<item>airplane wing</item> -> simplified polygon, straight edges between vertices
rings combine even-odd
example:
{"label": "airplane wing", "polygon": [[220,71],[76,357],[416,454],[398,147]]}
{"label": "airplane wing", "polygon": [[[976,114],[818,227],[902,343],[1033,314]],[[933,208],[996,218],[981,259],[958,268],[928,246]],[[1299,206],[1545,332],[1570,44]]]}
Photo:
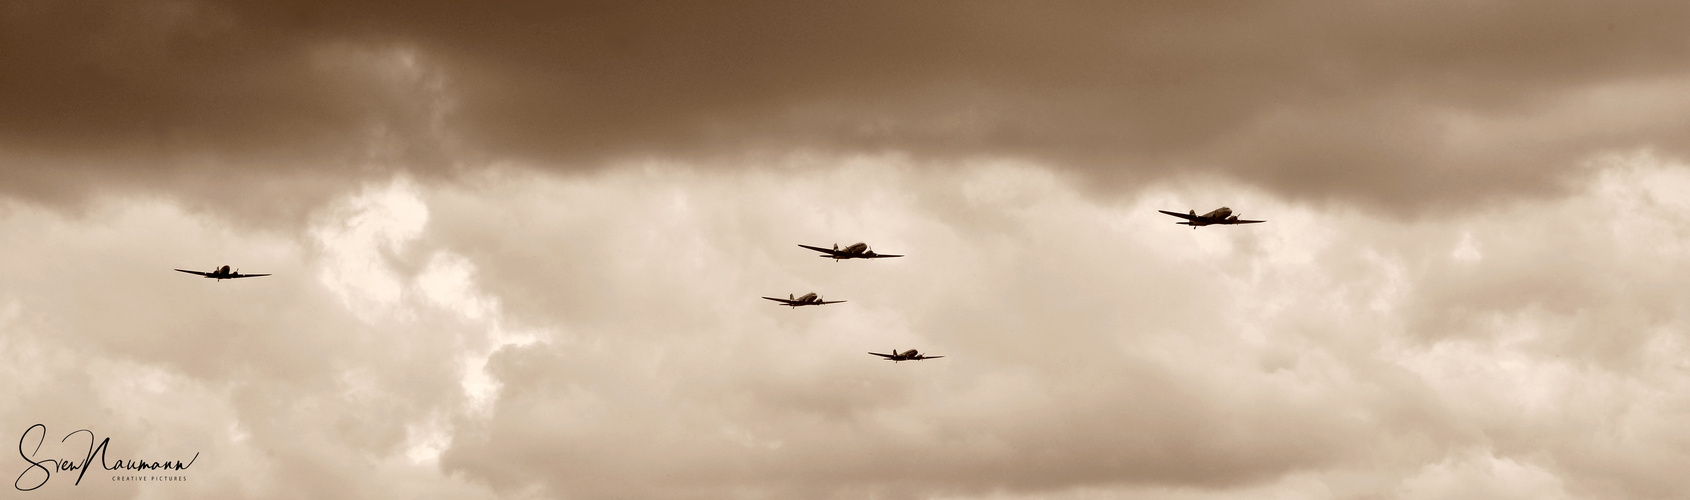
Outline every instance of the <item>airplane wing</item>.
{"label": "airplane wing", "polygon": [[893,359],[894,357],[893,355],[885,354],[878,353],[868,352],[870,354],[879,356],[883,357],[887,359]]}
{"label": "airplane wing", "polygon": [[1229,224],[1242,224],[1257,223],[1266,222],[1262,220],[1233,220],[1225,223]]}
{"label": "airplane wing", "polygon": [[923,360],[927,359],[936,359],[946,357],[944,356],[922,356],[921,360],[922,358]]}
{"label": "airplane wing", "polygon": [[1190,221],[1194,221],[1199,218],[1188,214],[1167,211],[1163,210],[1158,210],[1158,212],[1169,215],[1178,217]]}
{"label": "airplane wing", "polygon": [[268,276],[272,274],[237,274],[229,277],[231,279],[237,278],[254,277]]}
{"label": "airplane wing", "polygon": [[180,272],[181,272],[203,276],[209,276],[209,273],[195,271],[180,269],[173,269]]}
{"label": "airplane wing", "polygon": [[796,301],[785,299],[781,299],[770,297],[761,297],[765,299],[774,301],[779,302],[785,305],[792,305],[796,303]]}
{"label": "airplane wing", "polygon": [[799,244],[800,247],[817,251],[825,253],[831,255],[835,253],[835,251],[831,249],[818,247]]}
{"label": "airplane wing", "polygon": [[903,255],[882,254],[878,254],[871,257],[863,257],[866,258],[887,258],[902,257]]}
{"label": "airplane wing", "polygon": [[840,301],[822,301],[817,303],[818,305],[822,305],[847,302],[843,300],[838,300]]}

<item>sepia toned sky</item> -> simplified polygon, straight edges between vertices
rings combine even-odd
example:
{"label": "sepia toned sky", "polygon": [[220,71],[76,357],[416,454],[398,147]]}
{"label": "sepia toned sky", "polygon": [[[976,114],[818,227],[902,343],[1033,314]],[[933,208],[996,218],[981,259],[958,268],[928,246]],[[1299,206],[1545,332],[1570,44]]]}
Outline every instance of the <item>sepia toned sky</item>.
{"label": "sepia toned sky", "polygon": [[[776,2],[293,2],[19,0],[0,4],[0,415],[0,436],[21,441],[0,463],[5,498],[339,498],[1546,499],[1681,498],[1690,493],[1690,284],[1690,5],[1675,2],[1151,3],[865,2],[807,5]],[[25,457],[83,459],[81,428],[107,439],[109,459],[196,460],[180,482],[113,481],[125,471],[32,471]],[[1156,210],[1205,212],[1224,205],[1265,224],[1190,229]],[[905,258],[834,262],[795,246],[861,242]],[[172,271],[227,265],[273,276],[218,282]],[[792,310],[758,298],[810,292],[847,303]],[[946,358],[893,364],[867,354],[896,348]]]}

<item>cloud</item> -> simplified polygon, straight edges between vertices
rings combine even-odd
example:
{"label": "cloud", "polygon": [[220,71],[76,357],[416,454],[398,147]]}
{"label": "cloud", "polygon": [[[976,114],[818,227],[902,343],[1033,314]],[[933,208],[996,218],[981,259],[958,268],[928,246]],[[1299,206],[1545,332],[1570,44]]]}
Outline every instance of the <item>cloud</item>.
{"label": "cloud", "polygon": [[[404,263],[419,256],[409,244],[426,225],[427,213],[411,184],[396,180],[320,208],[317,227],[290,234],[238,229],[217,218],[194,214],[180,206],[143,198],[106,198],[81,219],[8,199],[0,229],[14,244],[0,269],[5,338],[0,354],[17,366],[0,424],[17,432],[39,422],[60,434],[84,427],[112,440],[110,458],[200,457],[181,486],[111,482],[104,471],[94,471],[98,484],[73,485],[65,475],[55,473],[44,494],[72,497],[159,494],[148,490],[172,487],[170,496],[271,498],[292,497],[348,498],[395,494],[425,498],[486,498],[486,489],[437,474],[434,459],[451,442],[453,417],[474,413],[473,400],[490,396],[467,390],[482,368],[463,361],[544,333],[498,324],[497,307],[468,280],[420,283]],[[202,268],[194,264],[230,263],[271,277],[215,282],[173,272],[171,267]],[[461,313],[482,306],[481,317]],[[451,262],[451,254],[434,254],[438,261]],[[70,456],[55,448],[49,456]]]}
{"label": "cloud", "polygon": [[[365,183],[403,169],[426,183],[504,160],[574,172],[652,158],[724,169],[770,156],[908,153],[922,168],[953,169],[974,160],[1012,156],[1089,177],[1096,192],[1131,195],[1141,185],[1195,172],[1264,187],[1290,200],[1343,204],[1405,217],[1479,207],[1496,200],[1570,192],[1590,171],[1581,167],[1595,154],[1643,148],[1682,158],[1690,41],[1684,6],[1666,1],[1594,8],[1577,3],[1289,4],[1244,7],[1204,3],[1129,6],[1103,2],[1054,6],[868,2],[817,8],[742,1],[690,6],[644,3],[533,5],[436,2],[244,5],[186,0],[173,2],[18,2],[0,11],[9,32],[0,91],[0,167],[8,171],[7,193],[57,205],[108,188],[163,191],[268,224],[302,224],[299,212],[340,195],[332,186]],[[258,206],[203,180],[216,179],[248,189],[303,192],[278,206]]]}
{"label": "cloud", "polygon": [[[1400,218],[1356,204],[1324,202],[1235,173],[1139,178],[1129,194],[1096,197],[1097,174],[1064,162],[1011,157],[940,162],[909,151],[838,156],[825,151],[762,156],[727,169],[712,160],[623,160],[612,168],[578,173],[570,164],[506,162],[455,172],[451,181],[379,166],[324,181],[280,216],[298,224],[257,224],[207,208],[219,202],[101,187],[80,210],[63,210],[34,198],[0,198],[0,229],[9,259],[0,260],[0,367],[0,429],[89,427],[146,456],[205,452],[206,465],[185,488],[54,486],[49,494],[251,497],[1116,497],[1172,498],[1541,496],[1575,498],[1668,497],[1686,484],[1661,463],[1684,463],[1685,304],[1686,166],[1664,151],[1642,148],[1569,167],[1589,173],[1563,195],[1499,199],[1432,217]],[[1269,224],[1191,230],[1156,212],[1224,205]],[[862,242],[906,258],[832,263],[794,245]],[[219,283],[169,271],[224,263],[275,276]],[[812,291],[849,303],[791,311],[756,297]],[[864,352],[913,347],[946,359],[892,365]],[[419,42],[410,53],[449,68],[456,61]],[[1509,71],[1557,72],[1528,64]]]}
{"label": "cloud", "polygon": [[[113,456],[203,456],[186,485],[69,484],[58,474],[41,495],[236,498],[434,497],[1347,498],[1667,498],[1690,487],[1665,464],[1686,463],[1685,289],[1687,60],[1684,5],[1656,2],[1599,7],[1567,3],[1033,5],[875,2],[799,7],[753,3],[512,5],[444,2],[244,4],[197,1],[22,1],[0,5],[0,242],[0,429],[90,430],[113,439]],[[1226,206],[1269,224],[1188,230],[1155,212]],[[862,242],[908,258],[831,263],[793,245]],[[274,276],[218,283],[169,271],[224,264]],[[790,311],[755,297],[813,291],[849,303]],[[864,352],[916,348],[946,359],[891,365]]]}
{"label": "cloud", "polygon": [[[1680,377],[1671,360],[1683,347],[1673,292],[1651,286],[1616,288],[1561,299],[1601,330],[1564,331],[1560,306],[1540,306],[1532,286],[1481,293],[1524,297],[1454,307],[1473,298],[1454,291],[1493,282],[1530,284],[1557,262],[1516,252],[1563,251],[1574,272],[1622,275],[1678,267],[1646,243],[1662,236],[1615,237],[1604,214],[1621,210],[1637,225],[1677,227],[1675,211],[1630,211],[1638,192],[1683,181],[1683,167],[1638,155],[1600,164],[1602,182],[1567,200],[1529,202],[1447,223],[1413,223],[1316,211],[1253,189],[1222,185],[1220,194],[1272,222],[1261,230],[1187,230],[1153,211],[1215,194],[1215,184],[1160,184],[1132,203],[1102,203],[1075,195],[1071,179],[1028,164],[998,163],[940,175],[905,168],[894,157],[775,183],[770,173],[729,179],[663,170],[628,170],[564,182],[526,176],[441,193],[430,201],[459,216],[504,208],[548,217],[438,219],[437,241],[478,262],[491,290],[512,299],[510,313],[534,323],[569,323],[569,340],[501,350],[487,364],[504,389],[486,425],[461,435],[441,457],[445,470],[486,481],[497,490],[580,496],[927,496],[1040,495],[1073,491],[1165,492],[1222,497],[1246,492],[1329,491],[1403,496],[1533,490],[1573,497],[1658,494],[1673,489],[1669,478],[1574,457],[1599,448],[1605,461],[1672,461],[1672,445],[1590,436],[1571,427],[1662,437]],[[819,262],[790,243],[854,242],[864,228],[880,228],[862,240],[911,257],[881,262]],[[780,285],[851,301],[833,309],[755,311],[755,296],[780,292]],[[860,352],[895,347],[945,354],[945,360],[882,367]],[[1486,248],[1482,262],[1456,257],[1464,243]],[[1610,252],[1650,252],[1654,260],[1607,258]],[[533,245],[505,245],[500,237],[521,232]],[[1609,315],[1639,315],[1659,322],[1614,321]],[[1551,265],[1491,265],[1498,259]],[[1580,348],[1592,340],[1619,350]]]}
{"label": "cloud", "polygon": [[[324,286],[337,294],[354,314],[371,322],[384,313],[389,313],[400,304],[405,285],[389,265],[387,256],[397,252],[420,234],[428,220],[428,210],[416,196],[415,189],[404,183],[397,182],[381,190],[369,189],[351,199],[314,232],[329,263],[319,275]],[[430,293],[428,298],[441,302],[436,293]]]}
{"label": "cloud", "polygon": [[1397,492],[1400,498],[1570,498],[1558,478],[1542,468],[1505,458],[1497,458],[1480,450],[1449,457],[1439,463],[1426,466],[1424,472],[1407,480]]}

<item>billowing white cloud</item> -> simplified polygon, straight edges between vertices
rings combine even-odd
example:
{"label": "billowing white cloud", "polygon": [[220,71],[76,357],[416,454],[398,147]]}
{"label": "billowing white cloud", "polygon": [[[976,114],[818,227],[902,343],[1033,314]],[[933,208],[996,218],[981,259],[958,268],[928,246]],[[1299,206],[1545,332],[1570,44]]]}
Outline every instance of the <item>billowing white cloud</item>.
{"label": "billowing white cloud", "polygon": [[[451,184],[397,179],[353,189],[313,212],[312,225],[297,232],[242,229],[162,200],[112,198],[75,217],[13,200],[0,205],[0,231],[10,256],[0,266],[0,373],[18,382],[0,388],[0,429],[92,427],[138,455],[204,454],[189,485],[67,485],[56,476],[45,495],[159,495],[197,497],[650,497],[1237,498],[1668,497],[1690,486],[1661,464],[1690,460],[1679,422],[1690,405],[1684,243],[1690,224],[1678,187],[1690,187],[1690,169],[1641,152],[1593,159],[1594,180],[1566,197],[1515,202],[1440,219],[1399,220],[1293,201],[1223,179],[1192,177],[1140,187],[1132,197],[1084,196],[1083,178],[1030,162],[992,161],[931,170],[901,156],[791,157],[728,174],[676,164],[630,164],[589,176],[566,177],[513,166],[486,169]],[[1190,229],[1155,210],[1208,210],[1223,204],[1268,224]],[[903,259],[833,262],[795,245],[859,242]],[[217,283],[168,270],[216,262],[275,276]],[[793,310],[757,298],[813,291],[848,303]],[[864,354],[913,347],[946,359],[892,364]]]}
{"label": "billowing white cloud", "polygon": [[[503,486],[544,484],[553,492],[609,493],[618,483],[648,494],[762,483],[771,491],[899,491],[923,494],[1177,485],[1209,491],[1250,490],[1265,481],[1309,472],[1350,492],[1431,491],[1400,485],[1429,462],[1512,470],[1457,456],[1506,439],[1495,464],[1532,464],[1575,492],[1642,491],[1583,471],[1538,464],[1519,432],[1504,426],[1543,418],[1496,402],[1525,399],[1567,412],[1554,396],[1589,380],[1549,376],[1572,364],[1597,363],[1616,387],[1638,383],[1600,352],[1542,352],[1545,333],[1503,319],[1559,320],[1521,289],[1528,298],[1459,304],[1467,287],[1537,280],[1536,252],[1583,248],[1570,269],[1580,273],[1642,273],[1643,267],[1606,268],[1601,251],[1630,249],[1604,230],[1611,221],[1590,217],[1634,204],[1635,190],[1685,176],[1681,167],[1643,156],[1603,161],[1601,181],[1575,196],[1446,220],[1402,222],[1292,205],[1256,191],[1214,182],[1149,186],[1133,202],[1077,197],[1064,178],[1032,165],[994,163],[943,174],[907,170],[897,158],[868,159],[770,184],[765,174],[716,179],[670,170],[629,170],[581,180],[523,179],[518,213],[571,215],[516,217],[503,224],[443,222],[444,243],[479,257],[496,288],[523,297],[520,316],[540,319],[560,310],[580,336],[575,342],[512,350],[492,363],[507,390],[484,437],[456,443],[445,464]],[[1153,210],[1207,208],[1223,203],[1274,222],[1255,227],[1185,229]],[[831,263],[790,245],[861,240],[911,257],[895,261]],[[814,290],[851,303],[817,310],[756,312],[753,296]],[[887,373],[860,351],[919,347],[951,358]],[[480,213],[506,205],[467,190],[443,196],[453,213]],[[539,457],[514,466],[491,466],[501,451]],[[521,232],[538,241],[532,248],[503,244],[498,235]],[[1622,334],[1658,347],[1671,330]],[[1465,244],[1487,249],[1481,262],[1450,251]],[[650,432],[603,432],[619,421]],[[1650,309],[1682,322],[1665,300]],[[1665,213],[1645,221],[1676,225]],[[551,427],[523,423],[556,416]],[[1628,451],[1673,455],[1667,448]],[[1516,264],[1481,268],[1498,258]],[[593,455],[592,465],[568,457]]]}
{"label": "billowing white cloud", "polygon": [[319,274],[324,286],[341,297],[347,308],[367,321],[374,321],[385,313],[390,314],[399,305],[404,287],[401,277],[387,265],[388,255],[398,251],[420,234],[428,220],[428,210],[416,196],[414,187],[405,182],[396,182],[388,187],[367,189],[335,208],[325,222],[313,228],[313,234],[323,247],[325,265]]}

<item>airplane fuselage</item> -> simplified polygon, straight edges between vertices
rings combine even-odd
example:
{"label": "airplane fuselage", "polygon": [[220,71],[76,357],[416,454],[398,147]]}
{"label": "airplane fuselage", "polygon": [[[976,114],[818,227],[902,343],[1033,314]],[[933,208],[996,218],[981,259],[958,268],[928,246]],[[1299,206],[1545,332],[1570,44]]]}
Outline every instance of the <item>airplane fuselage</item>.
{"label": "airplane fuselage", "polygon": [[1227,207],[1222,207],[1197,217],[1195,219],[1188,221],[1187,225],[1196,226],[1204,226],[1214,224],[1224,223],[1227,217],[1232,214],[1232,210]]}
{"label": "airplane fuselage", "polygon": [[831,257],[836,260],[867,257],[871,257],[875,255],[865,243],[859,242],[833,251]]}
{"label": "airplane fuselage", "polygon": [[234,274],[228,264],[214,268],[211,272],[205,274],[204,277],[210,279],[216,279],[220,281],[224,279],[232,279]]}
{"label": "airplane fuselage", "polygon": [[817,293],[811,292],[791,300],[787,305],[788,305],[794,308],[801,306],[816,305],[821,305],[822,301]]}

